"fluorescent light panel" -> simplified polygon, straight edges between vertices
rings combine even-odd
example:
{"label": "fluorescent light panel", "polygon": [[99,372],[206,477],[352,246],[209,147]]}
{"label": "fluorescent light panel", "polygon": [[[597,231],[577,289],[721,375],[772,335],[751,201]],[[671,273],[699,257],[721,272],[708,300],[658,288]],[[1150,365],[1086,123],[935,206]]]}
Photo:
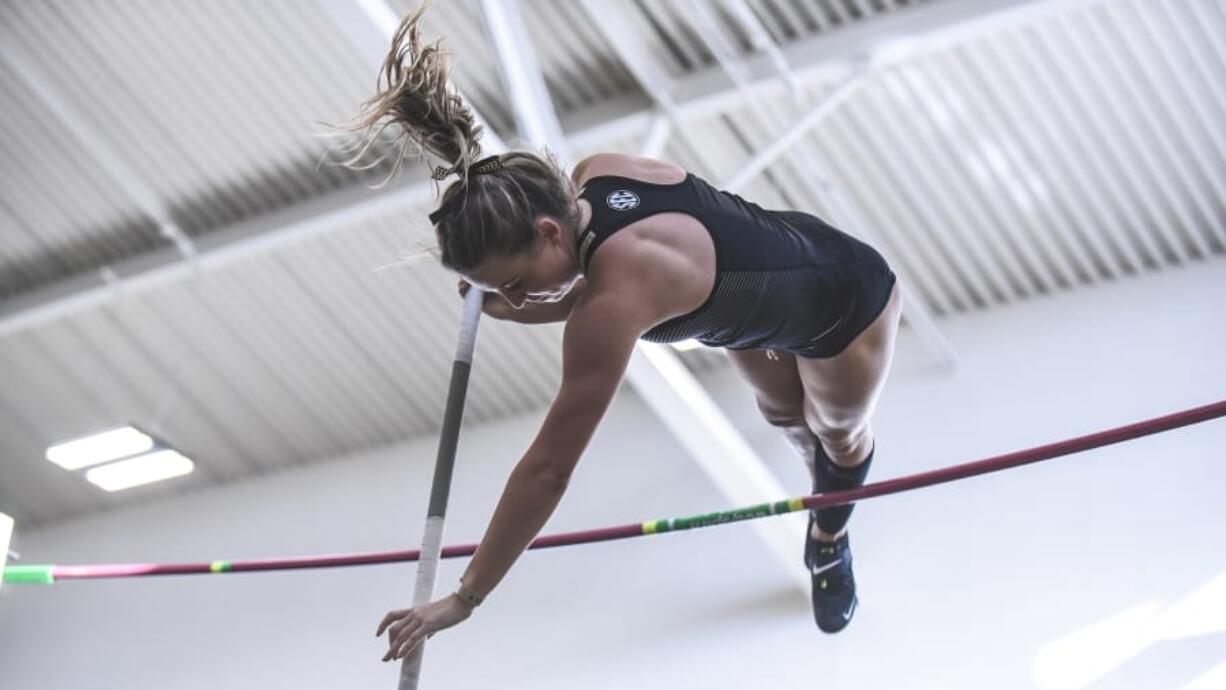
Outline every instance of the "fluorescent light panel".
{"label": "fluorescent light panel", "polygon": [[104,432],[50,447],[46,452],[46,459],[68,470],[75,470],[147,452],[154,447],[154,439],[130,426]]}
{"label": "fluorescent light panel", "polygon": [[192,461],[173,450],[162,450],[157,452],[91,469],[86,474],[87,480],[107,491],[117,491],[184,475],[193,471],[194,465]]}

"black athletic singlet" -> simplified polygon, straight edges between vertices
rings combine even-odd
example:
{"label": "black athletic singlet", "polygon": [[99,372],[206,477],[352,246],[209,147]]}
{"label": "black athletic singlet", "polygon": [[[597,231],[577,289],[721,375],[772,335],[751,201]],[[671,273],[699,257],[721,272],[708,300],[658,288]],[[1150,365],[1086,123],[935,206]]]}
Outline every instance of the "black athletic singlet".
{"label": "black athletic singlet", "polygon": [[716,270],[713,289],[703,304],[693,311],[654,326],[641,337],[652,342],[673,342],[693,338],[709,346],[733,349],[762,348],[787,351],[802,357],[831,357],[839,353],[882,312],[887,303],[896,278],[883,258],[872,248],[811,215],[802,212],[768,211],[733,194],[721,191],[691,173],[677,184],[656,184],[613,175],[589,178],[580,196],[591,204],[592,218],[579,237],[579,257],[585,271],[601,244],[619,229],[651,215],[673,211],[690,215],[705,226],[715,246]]}

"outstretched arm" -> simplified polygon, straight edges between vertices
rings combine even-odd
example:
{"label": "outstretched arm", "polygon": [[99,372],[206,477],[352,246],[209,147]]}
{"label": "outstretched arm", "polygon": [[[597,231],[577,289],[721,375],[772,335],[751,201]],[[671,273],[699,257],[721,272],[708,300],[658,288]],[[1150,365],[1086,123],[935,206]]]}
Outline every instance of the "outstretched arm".
{"label": "outstretched arm", "polygon": [[637,338],[643,330],[632,313],[633,305],[620,305],[618,296],[596,297],[574,310],[564,333],[562,384],[536,438],[512,472],[486,533],[462,580],[467,589],[480,596],[486,595],[500,582],[514,562],[543,527],[561,499],[577,463],[615,394],[627,365]]}
{"label": "outstretched arm", "polygon": [[[615,394],[639,335],[655,320],[643,313],[649,303],[636,294],[588,294],[581,296],[564,330],[562,384],[535,440],[513,470],[487,530],[462,579],[465,590],[480,597],[487,595],[501,580],[545,524],[560,501],[575,466]],[[389,631],[389,649],[383,660],[405,657],[425,637],[465,620],[473,611],[470,603],[453,594],[422,607],[389,612],[378,627],[377,635]]]}

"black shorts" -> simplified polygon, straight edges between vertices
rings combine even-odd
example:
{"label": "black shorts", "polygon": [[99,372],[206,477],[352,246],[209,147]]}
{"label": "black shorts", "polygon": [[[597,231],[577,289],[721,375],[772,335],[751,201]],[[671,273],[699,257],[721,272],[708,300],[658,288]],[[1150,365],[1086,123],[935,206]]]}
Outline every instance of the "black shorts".
{"label": "black shorts", "polygon": [[786,348],[789,352],[804,358],[831,358],[843,352],[851,342],[869,327],[887,306],[896,282],[896,276],[880,253],[870,246],[852,239],[855,261],[841,269],[847,271],[841,282],[848,297],[844,312],[833,327],[828,327],[810,344],[797,348]]}

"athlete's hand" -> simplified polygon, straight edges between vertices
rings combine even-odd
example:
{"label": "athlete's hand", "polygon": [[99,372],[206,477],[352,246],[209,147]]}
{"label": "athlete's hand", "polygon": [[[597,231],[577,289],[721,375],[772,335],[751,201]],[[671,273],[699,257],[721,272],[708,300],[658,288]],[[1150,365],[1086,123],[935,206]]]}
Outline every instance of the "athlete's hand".
{"label": "athlete's hand", "polygon": [[[489,292],[484,294],[482,311],[486,315],[499,320],[513,320],[517,310],[512,308],[508,302],[497,293]],[[461,297],[466,296],[468,292],[472,287],[466,280],[460,279],[459,284],[459,293]]]}
{"label": "athlete's hand", "polygon": [[376,635],[381,636],[386,629],[388,633],[388,651],[383,658],[384,662],[405,657],[424,640],[438,631],[452,627],[470,617],[473,609],[453,594],[420,607],[390,611],[379,624]]}

